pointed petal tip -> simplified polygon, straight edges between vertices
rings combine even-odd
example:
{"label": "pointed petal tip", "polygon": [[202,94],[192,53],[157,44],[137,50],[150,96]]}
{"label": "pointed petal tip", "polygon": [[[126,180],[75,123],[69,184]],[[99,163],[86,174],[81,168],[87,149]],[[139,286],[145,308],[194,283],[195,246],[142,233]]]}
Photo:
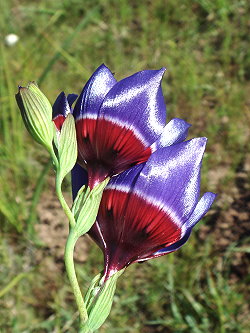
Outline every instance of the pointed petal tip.
{"label": "pointed petal tip", "polygon": [[186,142],[190,143],[188,144],[193,147],[194,151],[198,150],[199,152],[203,154],[205,149],[206,145],[208,139],[205,137],[200,137],[198,138],[194,138]]}
{"label": "pointed petal tip", "polygon": [[185,120],[180,118],[174,118],[170,121],[172,121],[185,124],[188,128],[192,126],[193,125],[189,123]]}
{"label": "pointed petal tip", "polygon": [[205,144],[206,144],[208,140],[206,137],[202,137],[200,138],[204,143]]}
{"label": "pointed petal tip", "polygon": [[52,113],[52,117],[53,119],[60,115],[64,116],[65,117],[70,113],[70,109],[66,95],[63,90],[57,97],[52,107],[53,112]]}
{"label": "pointed petal tip", "polygon": [[215,199],[219,195],[213,192],[208,192],[204,193],[203,197],[207,198],[209,201],[210,199],[211,205]]}
{"label": "pointed petal tip", "polygon": [[200,170],[202,161],[206,147],[207,139],[206,137],[202,137],[198,138],[194,138],[188,141],[186,141],[188,149],[187,151],[190,158],[191,159],[196,162],[195,163],[195,164],[199,171]]}
{"label": "pointed petal tip", "polygon": [[201,146],[207,145],[206,144],[208,139],[205,137],[198,137],[200,138],[195,138],[191,140],[198,142],[196,143]]}
{"label": "pointed petal tip", "polygon": [[160,83],[167,68],[163,67],[159,69],[151,69],[139,71],[124,79],[131,79],[137,76],[141,77],[142,83],[144,79],[149,83],[151,79],[152,81],[153,82],[158,82]]}
{"label": "pointed petal tip", "polygon": [[66,100],[66,95],[64,91],[60,92],[56,99],[56,100],[54,104],[57,102],[64,100]]}
{"label": "pointed petal tip", "polygon": [[[145,70],[141,72],[141,73],[145,74],[148,78],[148,82],[149,86],[151,84],[155,85],[156,88],[157,86],[159,90],[160,89],[162,95],[162,90],[161,86],[162,82],[166,69],[167,68],[163,67],[162,68],[154,70]],[[165,101],[164,103],[165,108],[165,112],[166,114],[166,110]],[[163,99],[163,94],[162,97]]]}
{"label": "pointed petal tip", "polygon": [[71,93],[72,94],[68,94],[67,97],[68,102],[70,107],[71,108],[73,104],[76,100],[78,96],[77,94]]}
{"label": "pointed petal tip", "polygon": [[191,228],[193,228],[205,215],[209,210],[214,201],[217,196],[218,195],[212,192],[206,192],[201,198],[197,204],[194,210],[191,215],[185,223],[185,227],[186,229]]}
{"label": "pointed petal tip", "polygon": [[117,82],[113,74],[110,70],[105,64],[101,64],[93,73],[89,79],[84,85],[82,90],[76,102],[74,107],[73,114],[76,119],[84,114],[91,114],[97,116],[101,105],[103,102],[104,98],[110,90]]}
{"label": "pointed petal tip", "polygon": [[166,67],[163,67],[159,69],[159,72],[163,74],[164,74],[167,69]]}
{"label": "pointed petal tip", "polygon": [[206,137],[202,137],[201,139],[200,137],[199,144],[200,142],[200,147],[203,151],[204,152],[208,139]]}
{"label": "pointed petal tip", "polygon": [[57,96],[60,97],[58,96],[62,97],[65,97],[66,99],[66,95],[64,91],[63,91]]}
{"label": "pointed petal tip", "polygon": [[108,66],[106,66],[103,62],[99,67],[98,66],[96,70],[95,70],[93,74],[98,74],[100,71],[100,73],[105,72],[109,74],[111,73],[113,75],[112,71],[110,70]]}
{"label": "pointed petal tip", "polygon": [[189,123],[185,120],[180,118],[173,118],[168,122],[170,123],[171,121],[173,125],[174,124],[178,125],[178,127],[182,127],[180,125],[185,128],[188,129],[193,125]]}
{"label": "pointed petal tip", "polygon": [[166,70],[166,67],[163,67],[158,70],[155,70],[156,74],[155,72],[155,77],[159,77],[160,82],[161,81],[163,77]]}
{"label": "pointed petal tip", "polygon": [[109,69],[108,66],[105,65],[105,63],[103,63],[97,68],[102,68]]}
{"label": "pointed petal tip", "polygon": [[157,150],[158,149],[165,147],[182,142],[185,140],[188,134],[188,131],[191,126],[192,125],[188,123],[184,120],[179,118],[172,118],[168,123],[164,128],[164,129],[161,135],[158,139],[158,140],[153,143],[152,148],[153,152]]}

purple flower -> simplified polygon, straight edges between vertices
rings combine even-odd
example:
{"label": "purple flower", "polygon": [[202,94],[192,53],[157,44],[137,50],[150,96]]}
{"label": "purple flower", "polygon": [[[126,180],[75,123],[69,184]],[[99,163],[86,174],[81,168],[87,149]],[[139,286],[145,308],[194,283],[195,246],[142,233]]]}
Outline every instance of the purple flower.
{"label": "purple flower", "polygon": [[[84,87],[74,107],[73,114],[75,118],[78,144],[78,163],[88,171],[88,185],[92,188],[106,178],[117,174],[135,165],[145,162],[156,149],[182,141],[186,138],[189,126],[185,121],[175,118],[166,125],[166,108],[161,87],[161,82],[165,69],[155,70],[144,70],[117,82],[111,72],[105,65],[101,65],[93,74]],[[67,113],[70,112],[70,104],[63,93],[58,98],[53,108],[54,121],[59,131]]]}
{"label": "purple flower", "polygon": [[115,273],[134,262],[139,262],[158,257],[177,250],[187,241],[194,226],[208,211],[216,196],[213,192],[206,192],[199,201],[200,183],[200,173],[202,158],[206,143],[206,138],[197,138],[182,143],[159,149],[151,155],[148,161],[129,169],[117,176],[112,178],[104,191],[96,223],[89,232],[90,236],[96,241],[103,251],[105,259],[105,280]]}

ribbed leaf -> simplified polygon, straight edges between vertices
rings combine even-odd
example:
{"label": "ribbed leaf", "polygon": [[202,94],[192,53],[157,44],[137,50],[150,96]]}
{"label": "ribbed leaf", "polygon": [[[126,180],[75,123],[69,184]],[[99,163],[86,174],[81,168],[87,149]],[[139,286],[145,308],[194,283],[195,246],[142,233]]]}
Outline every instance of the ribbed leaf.
{"label": "ribbed leaf", "polygon": [[[41,101],[42,99],[43,106],[45,111],[45,115],[47,115],[48,119],[51,120],[52,116],[52,112],[51,105],[49,101],[45,95],[41,91],[36,83],[37,82],[30,82],[28,85],[28,89],[32,92],[37,95],[38,99],[39,97]],[[47,110],[50,110],[51,108],[51,113],[48,113]]]}
{"label": "ribbed leaf", "polygon": [[101,288],[99,294],[97,294],[93,302],[88,310],[89,316],[88,320],[86,324],[89,329],[93,331],[97,330],[105,321],[109,314],[110,313],[116,287],[117,280],[122,273],[123,273],[124,269],[116,273],[107,280]]}
{"label": "ribbed leaf", "polygon": [[69,173],[74,166],[76,162],[77,156],[77,144],[75,126],[74,117],[70,114],[69,113],[62,126],[62,128],[60,134],[58,145],[58,154],[59,160],[60,176],[62,180],[65,177],[67,173]]}
{"label": "ribbed leaf", "polygon": [[53,141],[54,144],[57,150],[58,150],[59,140],[60,133],[56,128],[55,123],[53,129],[54,130]]}
{"label": "ribbed leaf", "polygon": [[79,237],[88,232],[95,222],[103,192],[103,191],[109,180],[108,178],[98,185],[91,191],[87,190],[88,191],[82,191],[78,196],[77,202],[78,201],[75,205],[74,210],[74,214],[76,222],[75,230],[78,236]]}
{"label": "ribbed leaf", "polygon": [[86,185],[83,185],[78,192],[73,204],[72,209],[72,213],[73,213],[75,217],[78,217],[84,203],[90,192],[90,188]]}
{"label": "ribbed leaf", "polygon": [[99,289],[98,285],[96,285],[100,282],[101,274],[100,272],[99,274],[95,276],[93,280],[92,280],[90,285],[86,293],[85,298],[84,300],[87,308],[88,309],[91,304],[95,294],[95,291]]}

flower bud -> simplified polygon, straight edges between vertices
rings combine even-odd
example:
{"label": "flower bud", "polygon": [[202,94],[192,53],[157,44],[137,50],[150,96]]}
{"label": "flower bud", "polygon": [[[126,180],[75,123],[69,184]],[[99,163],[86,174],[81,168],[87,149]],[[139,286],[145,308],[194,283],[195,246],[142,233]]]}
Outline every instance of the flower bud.
{"label": "flower bud", "polygon": [[27,129],[33,138],[39,143],[46,147],[50,151],[52,148],[52,142],[54,134],[54,126],[52,120],[52,108],[50,103],[46,97],[34,82],[30,82],[27,87],[19,87],[19,91],[16,95],[16,100],[20,110],[25,125]]}

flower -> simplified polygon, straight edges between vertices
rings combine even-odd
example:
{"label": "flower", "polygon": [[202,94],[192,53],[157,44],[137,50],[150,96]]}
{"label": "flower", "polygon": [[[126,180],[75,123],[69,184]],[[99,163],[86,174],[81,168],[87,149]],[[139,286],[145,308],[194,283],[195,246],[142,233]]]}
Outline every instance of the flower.
{"label": "flower", "polygon": [[[166,125],[166,108],[161,87],[161,82],[165,69],[155,70],[145,70],[117,82],[112,73],[105,65],[101,65],[93,74],[84,87],[76,102],[73,112],[75,118],[78,147],[78,163],[88,171],[88,185],[92,188],[105,179],[121,172],[135,165],[146,161],[153,152],[160,147],[183,141],[186,137],[190,125],[183,120],[175,118]],[[72,112],[66,96],[62,94],[58,98],[54,107],[54,121],[59,131],[67,113]]]}
{"label": "flower", "polygon": [[20,39],[18,35],[12,33],[5,36],[5,44],[10,47],[14,46],[19,40]]}
{"label": "flower", "polygon": [[202,158],[206,143],[206,138],[197,138],[168,147],[159,149],[151,155],[148,161],[129,169],[117,176],[112,178],[104,191],[96,222],[89,233],[103,251],[105,259],[105,268],[104,275],[106,280],[116,272],[135,262],[140,262],[167,254],[180,248],[188,239],[194,226],[208,211],[216,196],[213,192],[206,192],[199,201],[200,181],[200,173]]}

